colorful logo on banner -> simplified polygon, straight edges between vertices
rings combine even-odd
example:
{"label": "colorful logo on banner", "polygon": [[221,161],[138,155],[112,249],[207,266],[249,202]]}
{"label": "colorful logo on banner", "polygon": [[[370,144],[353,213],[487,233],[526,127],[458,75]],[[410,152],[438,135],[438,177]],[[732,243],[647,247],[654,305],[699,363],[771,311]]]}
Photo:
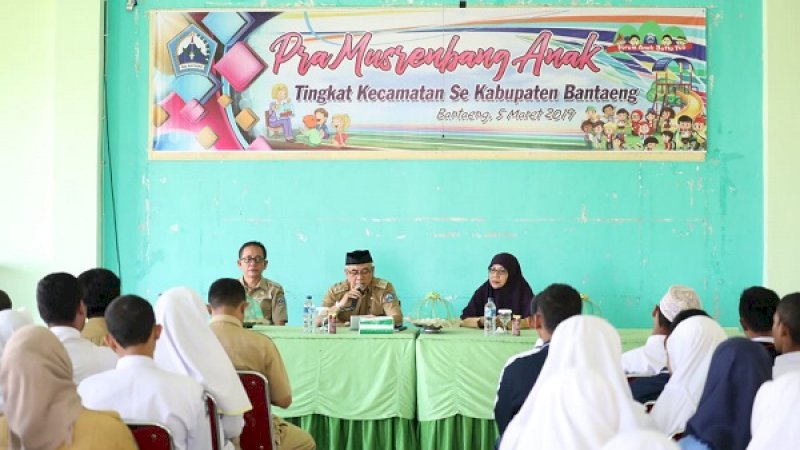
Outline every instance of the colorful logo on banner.
{"label": "colorful logo on banner", "polygon": [[[151,155],[196,152],[385,152],[446,153],[459,155],[539,151],[632,152],[703,151],[707,148],[705,10],[697,8],[546,8],[502,9],[391,9],[199,12],[157,11],[153,17],[153,90]],[[372,31],[361,31],[368,22]]]}

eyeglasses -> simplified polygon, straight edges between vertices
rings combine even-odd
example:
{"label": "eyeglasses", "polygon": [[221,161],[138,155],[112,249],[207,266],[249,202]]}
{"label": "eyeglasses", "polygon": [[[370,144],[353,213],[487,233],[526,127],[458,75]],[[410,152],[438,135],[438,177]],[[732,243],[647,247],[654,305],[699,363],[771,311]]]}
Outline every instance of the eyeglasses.
{"label": "eyeglasses", "polygon": [[368,275],[372,272],[372,268],[364,268],[360,270],[354,269],[350,269],[346,270],[346,273],[351,276],[356,276],[360,275],[364,276]]}
{"label": "eyeglasses", "polygon": [[249,263],[259,264],[265,261],[265,258],[261,257],[253,257],[247,256],[249,257],[240,258],[240,261],[245,264],[251,264]]}
{"label": "eyeglasses", "polygon": [[507,275],[508,273],[508,271],[506,269],[502,268],[489,268],[488,271],[491,274],[503,275]]}

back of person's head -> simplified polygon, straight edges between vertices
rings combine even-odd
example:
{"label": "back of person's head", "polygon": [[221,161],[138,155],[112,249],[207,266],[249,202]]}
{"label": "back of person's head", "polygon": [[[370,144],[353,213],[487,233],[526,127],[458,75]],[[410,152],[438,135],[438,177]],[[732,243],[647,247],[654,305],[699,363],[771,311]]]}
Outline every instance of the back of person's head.
{"label": "back of person's head", "polygon": [[739,307],[739,314],[743,324],[749,329],[758,333],[767,333],[771,332],[774,314],[780,299],[776,292],[767,288],[758,286],[754,286],[744,290],[740,296]]}
{"label": "back of person's head", "polygon": [[710,317],[707,312],[701,309],[688,309],[682,311],[677,314],[672,322],[669,330],[670,334],[675,330],[680,323],[687,319],[691,317],[700,316]]}
{"label": "back of person's head", "polygon": [[49,325],[71,325],[76,318],[81,301],[82,295],[78,279],[70,274],[61,272],[49,274],[39,281],[36,294],[38,311],[42,319]]}
{"label": "back of person's head", "polygon": [[545,328],[552,333],[562,321],[570,317],[581,314],[582,300],[579,293],[572,287],[566,284],[555,283],[550,285],[534,297],[532,307],[532,313],[540,313],[543,319]]}
{"label": "back of person's head", "polygon": [[83,299],[87,309],[87,316],[90,318],[103,316],[108,305],[116,298],[120,295],[120,280],[112,271],[102,268],[94,268],[81,273],[78,277],[82,289]]}
{"label": "back of person's head", "polygon": [[776,314],[779,321],[788,331],[789,336],[795,345],[800,344],[800,292],[785,295],[783,298],[778,304]]}
{"label": "back of person's head", "polygon": [[209,303],[212,308],[229,307],[234,308],[238,307],[241,303],[246,301],[246,294],[243,286],[238,280],[230,278],[221,278],[214,282],[209,289]]}
{"label": "back of person's head", "polygon": [[109,334],[124,348],[145,343],[149,340],[155,324],[155,316],[151,304],[141,297],[134,295],[125,295],[117,298],[106,308],[105,317]]}
{"label": "back of person's head", "polygon": [[12,308],[12,303],[10,298],[6,292],[2,290],[0,290],[0,311],[10,309]]}
{"label": "back of person's head", "polygon": [[659,326],[667,330],[673,325],[677,315],[682,311],[689,309],[702,309],[699,297],[694,289],[680,285],[671,285],[658,303],[658,322]]}

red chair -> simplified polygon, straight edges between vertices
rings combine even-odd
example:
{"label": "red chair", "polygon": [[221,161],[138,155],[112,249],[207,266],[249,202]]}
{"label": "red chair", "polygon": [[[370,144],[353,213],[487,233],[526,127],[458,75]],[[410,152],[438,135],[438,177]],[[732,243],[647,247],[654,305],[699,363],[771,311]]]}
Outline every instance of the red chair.
{"label": "red chair", "polygon": [[239,376],[252,405],[253,409],[244,414],[245,425],[240,436],[240,445],[243,450],[272,450],[278,448],[275,439],[276,435],[271,418],[271,410],[268,380],[260,373],[253,371],[238,371]]}
{"label": "red chair", "polygon": [[173,450],[173,439],[172,434],[168,428],[160,423],[152,422],[137,422],[129,421],[125,424],[129,427],[140,450]]}
{"label": "red chair", "polygon": [[216,401],[212,394],[205,392],[206,410],[209,420],[212,445],[212,450],[221,450],[224,448],[223,437],[221,431],[220,419],[218,414]]}

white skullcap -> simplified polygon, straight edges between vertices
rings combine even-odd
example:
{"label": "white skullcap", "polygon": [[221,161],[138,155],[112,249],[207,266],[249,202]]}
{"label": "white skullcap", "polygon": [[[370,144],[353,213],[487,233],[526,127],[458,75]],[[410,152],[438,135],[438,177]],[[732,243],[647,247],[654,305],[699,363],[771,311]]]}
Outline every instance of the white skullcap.
{"label": "white skullcap", "polygon": [[689,309],[702,309],[699,298],[695,290],[686,286],[674,285],[669,288],[667,292],[660,301],[659,308],[664,316],[671,322],[672,322],[679,312]]}

